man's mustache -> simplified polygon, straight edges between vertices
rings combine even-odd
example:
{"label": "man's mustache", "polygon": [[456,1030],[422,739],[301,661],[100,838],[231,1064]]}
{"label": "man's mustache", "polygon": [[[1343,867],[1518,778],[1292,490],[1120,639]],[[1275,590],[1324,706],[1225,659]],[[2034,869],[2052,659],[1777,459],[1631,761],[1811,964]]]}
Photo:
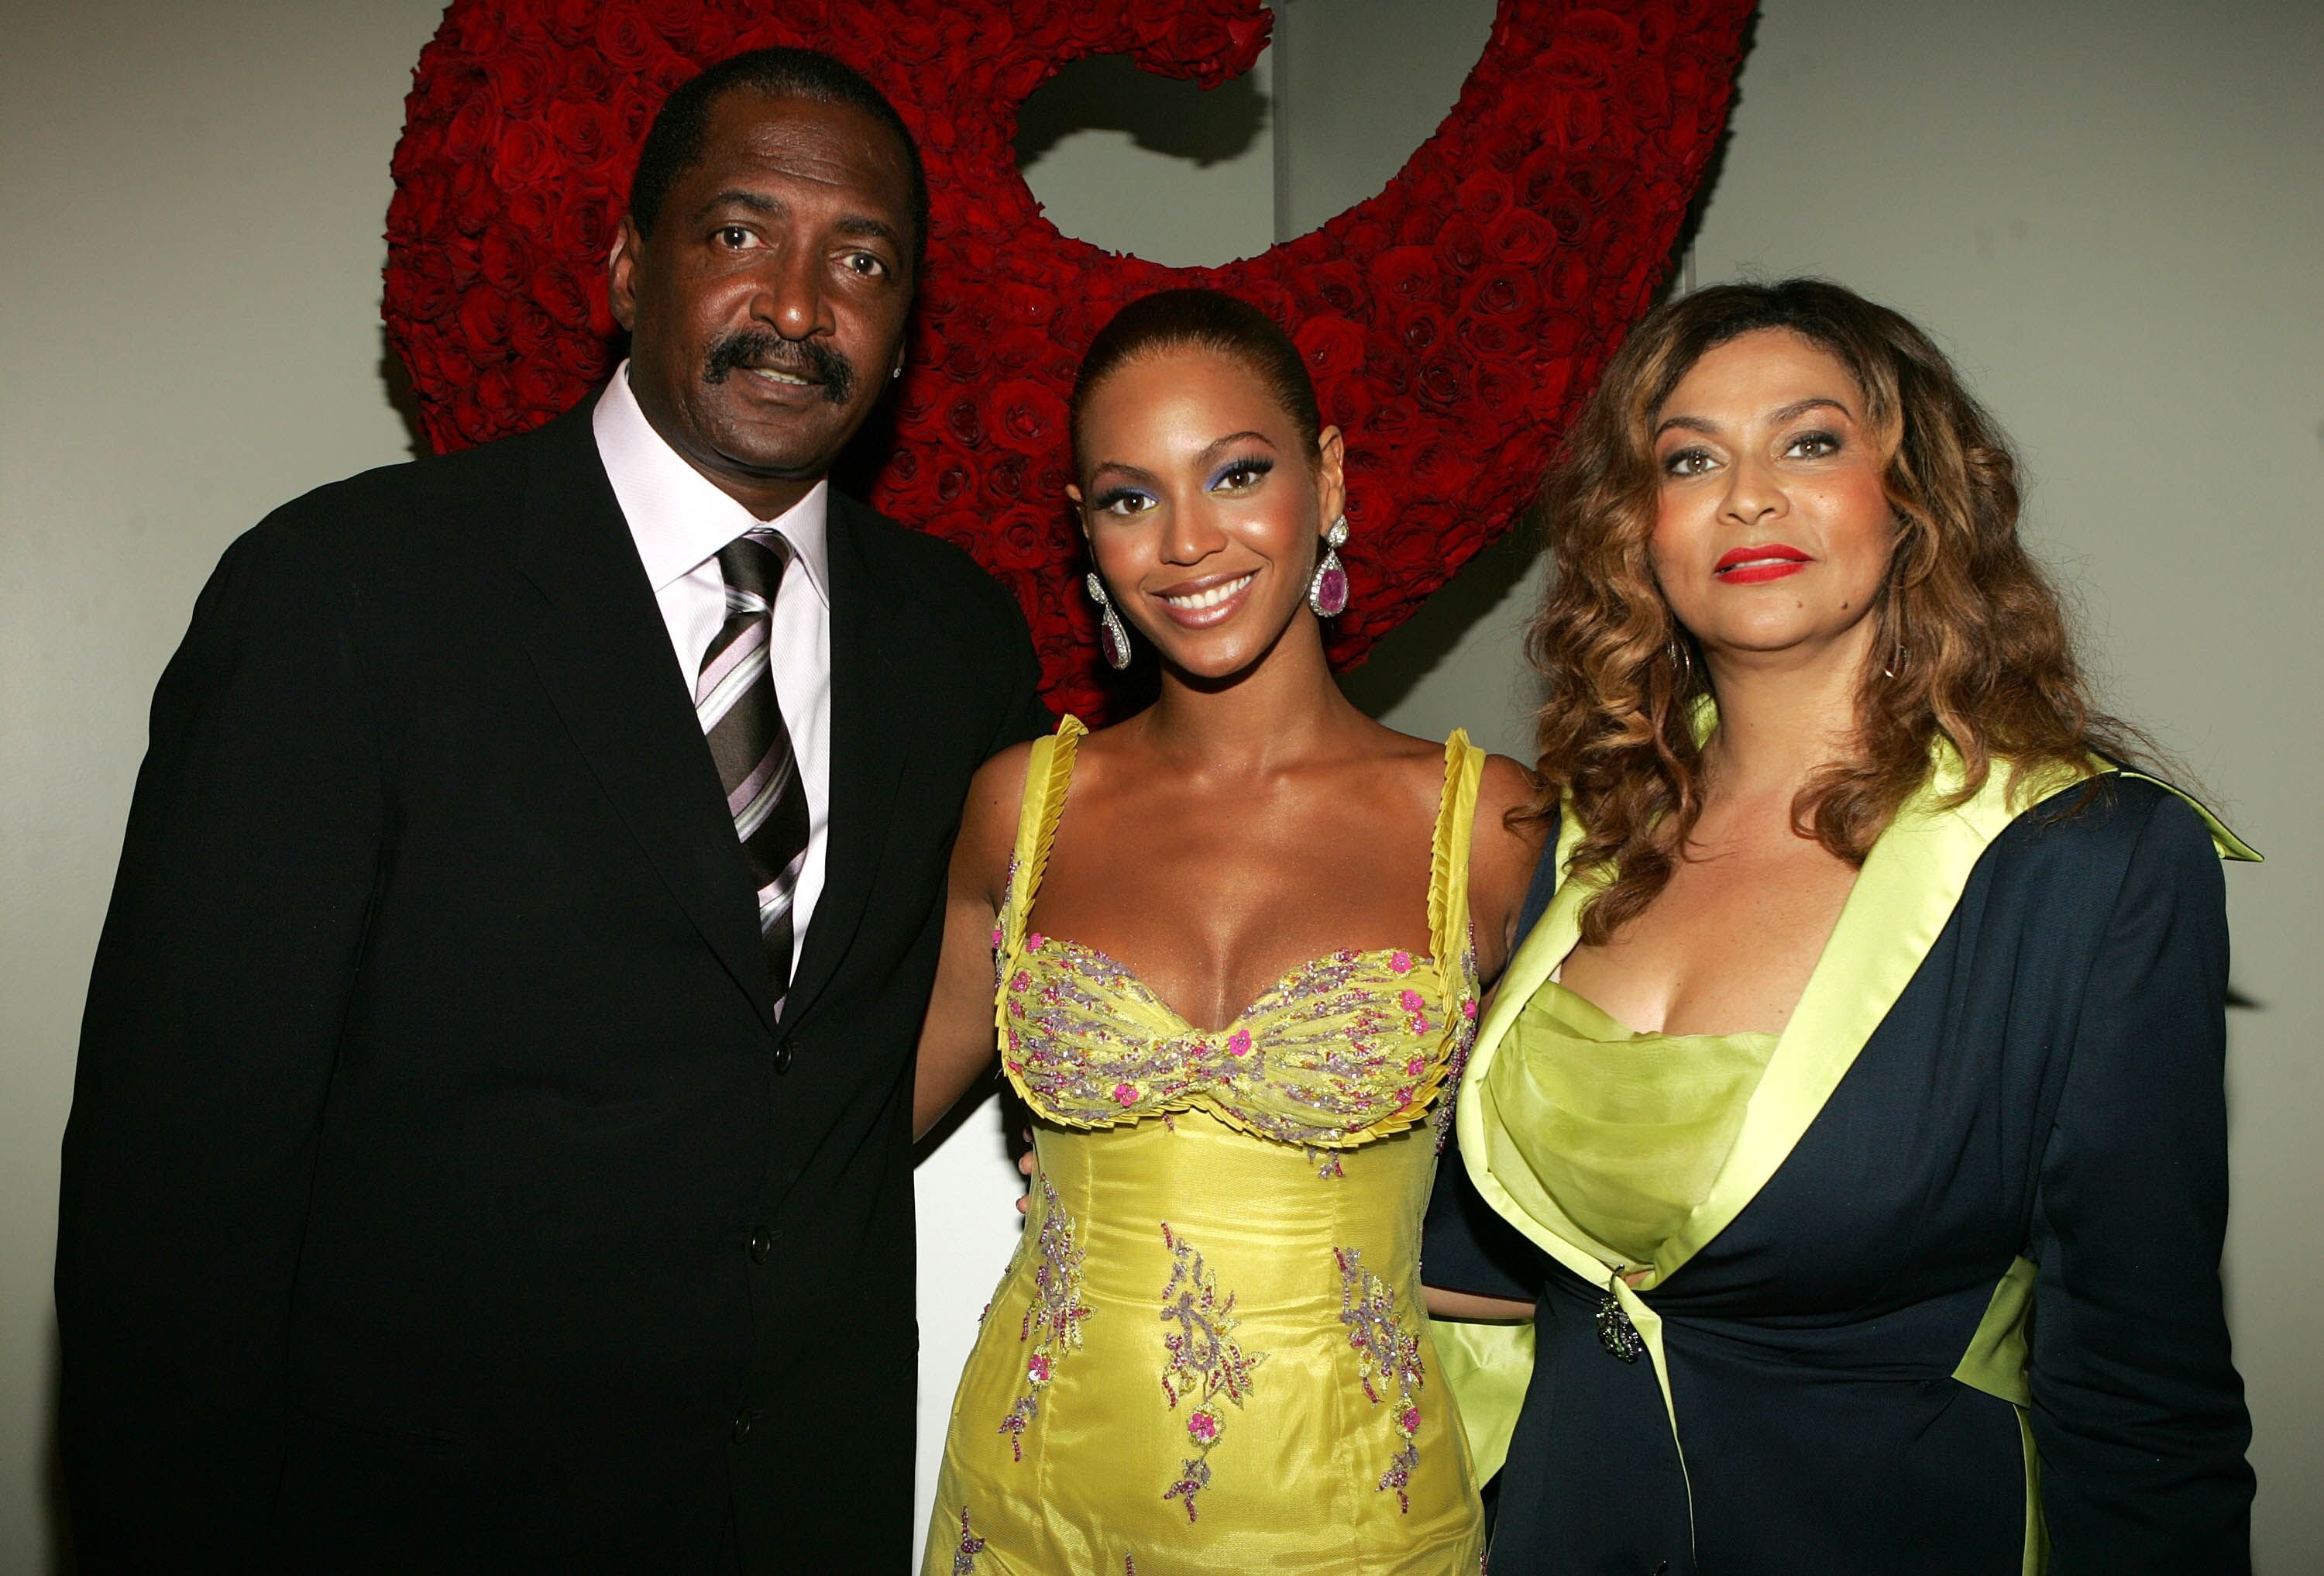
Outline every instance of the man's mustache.
{"label": "man's mustache", "polygon": [[733,371],[742,368],[763,368],[803,378],[820,386],[825,400],[835,405],[846,405],[854,391],[856,374],[850,361],[817,341],[794,341],[761,330],[743,330],[724,336],[712,346],[706,358],[704,382],[713,385],[722,384]]}

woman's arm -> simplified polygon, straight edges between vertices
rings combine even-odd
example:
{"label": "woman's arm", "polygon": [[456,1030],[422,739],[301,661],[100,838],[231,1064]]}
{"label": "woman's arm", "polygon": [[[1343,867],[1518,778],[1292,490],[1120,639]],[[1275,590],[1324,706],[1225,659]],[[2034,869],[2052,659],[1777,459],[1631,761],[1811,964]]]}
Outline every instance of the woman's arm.
{"label": "woman's arm", "polygon": [[974,775],[949,867],[940,958],[918,1050],[913,1112],[914,1137],[924,1136],[989,1065],[994,1054],[992,941],[1013,848],[1017,815],[1031,746],[1020,743],[992,758]]}
{"label": "woman's arm", "polygon": [[1535,797],[1536,779],[1531,772],[1509,757],[1488,756],[1481,777],[1471,842],[1470,902],[1480,975],[1489,983],[1498,979],[1517,943],[1517,926],[1548,828],[1530,822],[1511,827],[1511,816],[1529,806]]}
{"label": "woman's arm", "polygon": [[[2218,1271],[2227,1212],[2227,1129],[2223,1077],[2227,944],[2221,872],[2206,828],[2182,801],[2159,796],[2145,816],[2087,986],[2070,1066],[2043,1160],[2033,1236],[2039,1272],[2030,1351],[2034,1425],[2054,1576],[2247,1572],[2252,1475],[2245,1459],[2250,1424],[2229,1348]],[[2113,814],[2135,813],[2125,787]]]}

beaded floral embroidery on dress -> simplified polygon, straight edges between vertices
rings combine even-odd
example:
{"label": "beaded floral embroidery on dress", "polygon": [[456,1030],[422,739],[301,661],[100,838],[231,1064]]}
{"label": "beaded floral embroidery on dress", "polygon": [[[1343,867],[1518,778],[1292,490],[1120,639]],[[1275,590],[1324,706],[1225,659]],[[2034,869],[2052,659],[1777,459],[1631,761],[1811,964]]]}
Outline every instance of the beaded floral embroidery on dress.
{"label": "beaded floral embroidery on dress", "polygon": [[1013,1459],[1023,1461],[1023,1435],[1038,1410],[1040,1394],[1049,1385],[1056,1360],[1083,1346],[1082,1326],[1092,1312],[1082,1301],[1081,1272],[1084,1252],[1075,1244],[1075,1226],[1045,1174],[1041,1178],[1042,1209],[1032,1295],[1020,1324],[1019,1341],[1031,1344],[1026,1363],[1026,1387],[997,1431],[1010,1435]]}
{"label": "beaded floral embroidery on dress", "polygon": [[986,1540],[973,1535],[971,1530],[969,1511],[964,1507],[959,1517],[960,1534],[954,1558],[952,1576],[974,1576],[976,1555],[986,1547]]}
{"label": "beaded floral embroidery on dress", "polygon": [[1222,1295],[1200,1252],[1163,1222],[1160,1233],[1172,1256],[1172,1271],[1162,1294],[1161,1321],[1176,1327],[1163,1337],[1167,1358],[1160,1377],[1163,1391],[1173,1412],[1184,1398],[1195,1402],[1185,1419],[1186,1434],[1197,1454],[1183,1461],[1181,1474],[1162,1498],[1182,1499],[1190,1523],[1197,1518],[1196,1495],[1211,1482],[1208,1455],[1218,1440],[1224,1423],[1222,1399],[1240,1408],[1252,1389],[1252,1372],[1268,1354],[1246,1351],[1231,1338],[1239,1322],[1233,1317],[1234,1295]]}
{"label": "beaded floral embroidery on dress", "polygon": [[1342,1323],[1349,1327],[1349,1344],[1357,1355],[1360,1382],[1368,1399],[1377,1406],[1388,1399],[1388,1389],[1395,1388],[1393,1423],[1403,1442],[1376,1487],[1379,1492],[1395,1491],[1403,1511],[1409,1512],[1408,1485],[1420,1460],[1416,1439],[1422,1419],[1417,1396],[1425,1382],[1418,1332],[1406,1330],[1397,1317],[1394,1290],[1362,1265],[1359,1249],[1334,1249],[1342,1281]]}
{"label": "beaded floral embroidery on dress", "polygon": [[[1472,951],[1446,945],[1465,928],[1464,851],[1447,846],[1442,813],[1430,889],[1430,918],[1441,958],[1400,948],[1333,951],[1287,972],[1223,1028],[1205,1031],[1185,1021],[1128,967],[1098,948],[1028,929],[1028,921],[1069,786],[1080,725],[1069,719],[1033,761],[1028,789],[1028,810],[996,935],[996,1018],[1004,1072],[1039,1117],[1073,1128],[1106,1128],[1198,1108],[1244,1133],[1317,1149],[1340,1149],[1399,1132],[1428,1118],[1475,1029],[1477,990]],[[1449,764],[1474,754],[1462,734],[1447,743]],[[1447,805],[1455,777],[1448,763]]]}

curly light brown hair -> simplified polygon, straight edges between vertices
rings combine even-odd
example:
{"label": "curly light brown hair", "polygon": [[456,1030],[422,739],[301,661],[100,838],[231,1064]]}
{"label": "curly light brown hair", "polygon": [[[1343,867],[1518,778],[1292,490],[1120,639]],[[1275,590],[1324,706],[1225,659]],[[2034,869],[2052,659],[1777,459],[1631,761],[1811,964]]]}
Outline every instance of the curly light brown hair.
{"label": "curly light brown hair", "polygon": [[1900,805],[1928,779],[1936,743],[1949,742],[1966,768],[1960,800],[1982,789],[1997,760],[2017,772],[2081,765],[2092,751],[2126,760],[2151,753],[2143,734],[2098,710],[2076,657],[2059,593],[2019,539],[2017,465],[2007,441],[1927,335],[1905,318],[1827,281],[1711,286],[1662,306],[1642,321],[1616,355],[1545,482],[1536,512],[1552,552],[1554,576],[1527,634],[1527,655],[1548,683],[1537,733],[1543,795],[1534,815],[1546,820],[1567,794],[1582,831],[1572,871],[1613,868],[1617,876],[1584,909],[1582,940],[1601,945],[1651,903],[1671,877],[1703,807],[1703,753],[1692,724],[1697,702],[1709,694],[1703,666],[1660,591],[1648,555],[1662,478],[1653,448],[1654,419],[1678,382],[1708,350],[1756,329],[1788,330],[1832,355],[1855,379],[1880,450],[1897,532],[1887,576],[1875,607],[1874,659],[1858,689],[1855,749],[1814,775],[1794,804],[1794,825],[1841,859],[1859,865]]}

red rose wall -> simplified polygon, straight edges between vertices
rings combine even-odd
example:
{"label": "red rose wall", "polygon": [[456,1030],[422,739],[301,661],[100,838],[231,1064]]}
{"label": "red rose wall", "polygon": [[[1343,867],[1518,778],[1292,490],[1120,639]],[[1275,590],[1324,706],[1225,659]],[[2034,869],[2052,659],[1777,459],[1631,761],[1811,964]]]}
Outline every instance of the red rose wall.
{"label": "red rose wall", "polygon": [[1600,10],[1545,0],[1501,0],[1489,42],[1450,115],[1383,191],[1305,235],[1221,268],[1170,269],[1064,236],[1045,218],[1013,161],[1019,106],[1065,62],[1093,53],[1128,53],[1145,69],[1211,86],[1247,70],[1269,40],[1269,13],[1232,0],[455,0],[420,61],[394,163],[384,314],[439,450],[538,426],[576,403],[620,356],[602,269],[642,135],[667,91],[713,60],[764,44],[811,45],[846,60],[888,95],[920,143],[932,191],[931,233],[888,456],[872,500],[892,516],[958,542],[1012,589],[1028,613],[1052,705],[1100,718],[1109,710],[1077,533],[1061,499],[1068,471],[1064,406],[1080,350],[1117,308],[1141,293],[1176,284],[1207,283],[1254,301],[1290,329],[1307,357],[1326,419],[1349,430],[1351,604],[1331,628],[1333,661],[1351,665],[1513,520],[1598,370],[1665,277],[1675,234],[1724,123],[1748,0],[1656,0]]}

